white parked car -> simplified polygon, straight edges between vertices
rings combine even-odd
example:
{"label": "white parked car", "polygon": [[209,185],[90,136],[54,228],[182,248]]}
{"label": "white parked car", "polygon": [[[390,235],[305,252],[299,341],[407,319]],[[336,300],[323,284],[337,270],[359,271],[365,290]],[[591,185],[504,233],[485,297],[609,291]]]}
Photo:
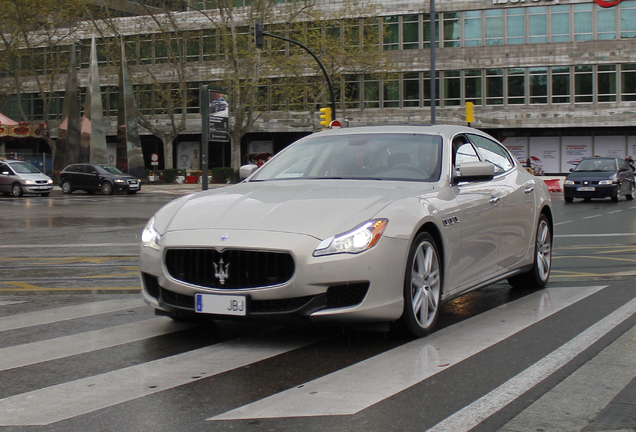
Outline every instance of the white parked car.
{"label": "white parked car", "polygon": [[297,319],[312,322],[397,322],[418,338],[432,332],[441,303],[505,278],[514,286],[544,288],[550,275],[553,226],[553,216],[549,192],[543,181],[529,174],[501,144],[481,131],[461,126],[432,126],[383,126],[339,129],[316,133],[293,143],[237,185],[191,194],[167,204],[152,217],[142,232],[140,266],[144,300],[159,312],[179,319],[194,315],[220,319],[260,320]]}

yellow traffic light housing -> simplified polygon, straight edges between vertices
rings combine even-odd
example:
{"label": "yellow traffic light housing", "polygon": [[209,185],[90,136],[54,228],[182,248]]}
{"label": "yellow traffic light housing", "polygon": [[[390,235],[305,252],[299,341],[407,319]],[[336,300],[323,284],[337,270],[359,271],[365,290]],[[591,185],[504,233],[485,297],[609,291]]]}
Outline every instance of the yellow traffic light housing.
{"label": "yellow traffic light housing", "polygon": [[331,108],[330,108],[324,107],[326,108],[320,108],[320,113],[321,111],[320,118],[321,120],[319,125],[329,128],[330,125],[332,120],[331,113]]}
{"label": "yellow traffic light housing", "polygon": [[466,102],[466,123],[470,123],[474,122],[474,103],[470,102]]}

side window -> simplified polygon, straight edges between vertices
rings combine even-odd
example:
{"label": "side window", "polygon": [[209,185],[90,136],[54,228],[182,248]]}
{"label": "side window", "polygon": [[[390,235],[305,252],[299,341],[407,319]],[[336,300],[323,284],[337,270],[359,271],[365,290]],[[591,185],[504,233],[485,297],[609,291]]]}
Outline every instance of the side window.
{"label": "side window", "polygon": [[458,170],[461,165],[468,162],[479,162],[480,160],[473,146],[468,139],[463,135],[459,135],[454,137],[452,142],[453,146],[453,163],[456,175],[458,174]]}
{"label": "side window", "polygon": [[495,164],[495,172],[500,173],[505,172],[513,168],[514,164],[507,150],[497,143],[482,136],[470,134],[469,136],[472,142],[477,146],[479,153],[485,161]]}
{"label": "side window", "polygon": [[5,165],[7,164],[1,163],[0,164],[0,173],[9,171],[7,166]]}

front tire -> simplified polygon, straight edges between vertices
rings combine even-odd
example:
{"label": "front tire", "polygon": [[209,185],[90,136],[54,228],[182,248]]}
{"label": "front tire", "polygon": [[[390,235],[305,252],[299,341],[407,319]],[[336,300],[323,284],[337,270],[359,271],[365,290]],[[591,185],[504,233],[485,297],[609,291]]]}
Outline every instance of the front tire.
{"label": "front tire", "polygon": [[546,286],[549,278],[551,266],[552,234],[550,225],[546,216],[542,214],[539,219],[536,236],[535,245],[535,255],[531,270],[527,272],[509,278],[508,281],[514,288],[537,289],[541,289]]}
{"label": "front tire", "polygon": [[618,202],[619,200],[619,187],[616,188],[616,189],[610,197],[612,202]]}
{"label": "front tire", "polygon": [[20,184],[18,183],[16,183],[12,185],[12,195],[15,197],[22,197],[23,195],[23,190]]}
{"label": "front tire", "polygon": [[565,202],[568,203],[572,203],[573,201],[573,197],[569,196],[565,196],[564,199]]}
{"label": "front tire", "polygon": [[404,283],[404,308],[400,322],[411,335],[419,338],[431,333],[437,320],[440,306],[442,287],[442,280],[441,265],[437,245],[431,235],[427,233],[421,233],[415,239],[409,252]]}
{"label": "front tire", "polygon": [[101,185],[101,190],[104,195],[112,195],[113,193],[113,188],[112,184],[107,181],[104,181]]}

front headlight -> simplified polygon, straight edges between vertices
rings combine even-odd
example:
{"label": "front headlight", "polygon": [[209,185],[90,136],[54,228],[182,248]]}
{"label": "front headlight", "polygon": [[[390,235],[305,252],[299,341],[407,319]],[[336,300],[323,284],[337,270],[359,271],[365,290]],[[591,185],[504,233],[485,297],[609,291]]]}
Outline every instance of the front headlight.
{"label": "front headlight", "polygon": [[53,180],[52,179],[48,179],[47,182],[47,184],[52,184],[53,182]]}
{"label": "front headlight", "polygon": [[161,236],[155,229],[154,227],[155,219],[154,215],[148,222],[144,228],[142,232],[141,237],[142,246],[151,248],[156,250],[160,250],[161,242]]}
{"label": "front headlight", "polygon": [[115,179],[115,183],[126,183],[126,181],[122,179]]}
{"label": "front headlight", "polygon": [[32,185],[36,184],[35,181],[31,180],[24,180],[24,184],[28,185]]}
{"label": "front headlight", "polygon": [[600,180],[599,183],[599,185],[612,185],[614,182],[611,180]]}
{"label": "front headlight", "polygon": [[565,180],[564,183],[564,185],[573,185],[575,184],[573,180]]}
{"label": "front headlight", "polygon": [[381,237],[388,223],[388,219],[374,219],[366,222],[347,232],[327,238],[320,243],[314,252],[312,256],[320,256],[343,253],[357,254],[369,249],[376,245]]}

